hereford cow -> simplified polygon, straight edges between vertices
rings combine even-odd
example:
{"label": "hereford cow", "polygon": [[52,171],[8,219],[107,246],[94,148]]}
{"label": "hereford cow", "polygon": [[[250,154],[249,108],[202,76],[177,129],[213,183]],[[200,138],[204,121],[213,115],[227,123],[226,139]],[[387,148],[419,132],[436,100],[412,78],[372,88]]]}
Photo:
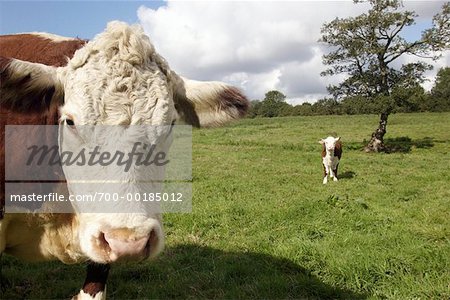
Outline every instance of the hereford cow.
{"label": "hereford cow", "polygon": [[[163,248],[164,236],[159,213],[119,213],[21,214],[4,212],[5,196],[5,158],[9,163],[23,159],[19,156],[5,157],[5,125],[57,125],[75,132],[78,125],[173,125],[176,120],[195,126],[217,126],[243,116],[248,108],[248,102],[238,89],[219,82],[202,82],[185,79],[173,72],[163,58],[157,54],[149,39],[139,25],[130,26],[124,23],[115,21],[108,24],[105,30],[90,41],[62,37],[45,33],[34,33],[0,36],[1,116],[1,178],[0,253],[4,252],[29,261],[58,260],[67,263],[89,262],[86,280],[78,296],[99,299],[105,296],[105,285],[110,263],[123,260],[140,260],[157,255]],[[77,188],[61,172],[61,181],[65,182],[69,193]],[[32,141],[38,137],[31,135],[25,139]],[[130,186],[135,178],[127,178]]]}
{"label": "hereford cow", "polygon": [[338,170],[338,166],[341,158],[342,152],[342,145],[340,141],[340,137],[335,138],[330,136],[325,139],[322,139],[318,142],[323,145],[322,154],[322,158],[324,173],[323,184],[327,184],[328,180],[329,175],[334,181],[338,181],[337,174]]}

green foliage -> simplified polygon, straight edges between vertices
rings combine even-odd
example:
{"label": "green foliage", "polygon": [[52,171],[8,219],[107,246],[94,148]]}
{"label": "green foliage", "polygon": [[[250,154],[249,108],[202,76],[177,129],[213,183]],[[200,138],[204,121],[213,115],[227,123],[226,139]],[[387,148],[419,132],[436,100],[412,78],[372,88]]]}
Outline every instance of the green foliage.
{"label": "green foliage", "polygon": [[261,101],[256,100],[252,100],[250,103],[250,107],[248,113],[247,112],[247,117],[252,118],[254,118],[259,115],[259,110],[262,103]]}
{"label": "green foliage", "polygon": [[344,114],[352,115],[359,114],[373,114],[379,112],[378,105],[373,99],[368,99],[362,96],[354,96],[352,97],[348,97],[343,99],[340,103],[342,110]]}
{"label": "green foliage", "polygon": [[431,92],[430,98],[428,104],[427,110],[432,111],[450,111],[450,67],[440,69],[437,75],[435,85]]}
{"label": "green foliage", "polygon": [[292,115],[295,116],[309,116],[314,115],[314,113],[313,108],[311,103],[306,102],[300,105],[293,106],[292,111],[293,112]]}
{"label": "green foliage", "polygon": [[316,102],[312,105],[313,112],[317,115],[323,115],[340,114],[340,110],[339,103],[335,99],[325,98],[326,99],[321,99]]}
{"label": "green foliage", "polygon": [[395,105],[395,112],[411,112],[426,111],[424,104],[427,100],[427,96],[424,89],[418,84],[414,86],[409,88],[394,88],[392,92],[391,97],[393,100],[393,105]]}
{"label": "green foliage", "polygon": [[285,101],[286,97],[283,93],[273,90],[266,93],[264,100],[260,104],[254,103],[252,104],[256,104],[257,108],[252,114],[257,115],[264,117],[270,117],[283,116],[288,115],[286,110],[289,105]]}
{"label": "green foliage", "polygon": [[439,71],[436,81],[436,84],[431,93],[427,93],[417,82],[413,84],[393,87],[390,96],[380,95],[370,98],[363,96],[352,96],[346,97],[339,101],[329,98],[321,99],[312,104],[307,102],[302,104],[293,106],[283,101],[261,101],[255,100],[251,102],[251,107],[248,118],[263,117],[307,116],[322,115],[337,115],[344,114],[348,115],[365,114],[379,114],[387,110],[394,112],[412,113],[413,112],[435,112],[450,111],[450,68],[444,68]]}
{"label": "green foliage", "polygon": [[267,92],[265,95],[264,101],[268,103],[281,103],[285,102],[286,96],[282,93],[276,90],[274,90]]}

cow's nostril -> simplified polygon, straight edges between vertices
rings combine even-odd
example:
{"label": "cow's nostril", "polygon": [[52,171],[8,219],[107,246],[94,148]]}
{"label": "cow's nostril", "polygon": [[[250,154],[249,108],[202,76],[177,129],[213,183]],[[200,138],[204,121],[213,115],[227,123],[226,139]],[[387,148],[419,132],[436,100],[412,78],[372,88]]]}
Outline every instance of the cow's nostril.
{"label": "cow's nostril", "polygon": [[158,241],[158,237],[156,231],[153,229],[150,233],[150,234],[145,247],[145,255],[147,258],[150,254],[150,250],[151,251],[153,247],[155,247]]}
{"label": "cow's nostril", "polygon": [[98,239],[99,246],[107,252],[109,252],[111,250],[108,242],[105,237],[105,236],[104,232],[100,232]]}

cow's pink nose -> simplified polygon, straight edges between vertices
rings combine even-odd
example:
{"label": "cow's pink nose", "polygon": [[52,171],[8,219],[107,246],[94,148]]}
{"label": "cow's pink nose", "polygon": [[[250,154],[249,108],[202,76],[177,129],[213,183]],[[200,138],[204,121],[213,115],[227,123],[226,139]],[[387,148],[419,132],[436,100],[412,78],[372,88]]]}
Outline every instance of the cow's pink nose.
{"label": "cow's pink nose", "polygon": [[110,253],[109,254],[111,262],[113,262],[123,258],[128,259],[143,259],[148,257],[152,247],[156,246],[157,240],[156,233],[152,230],[149,235],[137,238],[133,238],[125,237],[118,235],[113,231],[104,233],[104,239],[108,245],[110,249]]}

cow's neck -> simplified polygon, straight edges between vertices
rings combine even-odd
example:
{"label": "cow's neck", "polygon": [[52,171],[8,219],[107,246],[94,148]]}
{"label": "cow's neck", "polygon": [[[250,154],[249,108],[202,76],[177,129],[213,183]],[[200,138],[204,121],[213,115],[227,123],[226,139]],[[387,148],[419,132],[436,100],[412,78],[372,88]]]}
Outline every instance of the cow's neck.
{"label": "cow's neck", "polygon": [[326,152],[326,156],[331,157],[331,158],[334,157],[334,148],[333,150],[329,151],[331,150],[327,150]]}

